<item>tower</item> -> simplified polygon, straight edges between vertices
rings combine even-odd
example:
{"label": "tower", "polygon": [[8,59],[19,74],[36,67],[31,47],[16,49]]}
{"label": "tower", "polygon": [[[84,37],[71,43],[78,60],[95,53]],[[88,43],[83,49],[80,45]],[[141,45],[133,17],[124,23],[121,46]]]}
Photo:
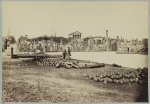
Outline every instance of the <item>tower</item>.
{"label": "tower", "polygon": [[106,36],[108,39],[108,30],[106,30]]}
{"label": "tower", "polygon": [[107,44],[106,48],[107,46],[107,52],[109,50],[109,46],[108,37],[108,30],[106,30],[106,46]]}

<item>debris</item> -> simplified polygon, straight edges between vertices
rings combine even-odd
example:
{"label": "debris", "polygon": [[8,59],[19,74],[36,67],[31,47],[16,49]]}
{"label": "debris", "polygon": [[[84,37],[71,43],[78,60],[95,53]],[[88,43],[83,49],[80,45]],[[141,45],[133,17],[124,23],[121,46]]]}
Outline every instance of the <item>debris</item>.
{"label": "debris", "polygon": [[88,74],[85,74],[82,76],[87,77],[88,77]]}
{"label": "debris", "polygon": [[121,67],[121,65],[118,65],[114,63],[113,65],[112,63],[112,66],[117,67]]}
{"label": "debris", "polygon": [[49,66],[53,67],[53,66],[57,68],[63,67],[69,69],[75,68],[76,69],[81,69],[90,68],[94,68],[105,67],[105,64],[103,63],[89,62],[81,62],[73,60],[69,61],[71,60],[64,60],[57,58],[42,58],[44,59],[39,58],[35,58],[31,60],[26,61],[28,60],[25,61],[28,62],[33,62],[41,66]]}
{"label": "debris", "polygon": [[105,84],[109,83],[124,84],[129,83],[127,84],[136,83],[142,84],[144,83],[148,83],[148,68],[139,69],[139,67],[137,70],[127,71],[123,73],[119,72],[108,74],[110,73],[106,74],[98,74],[98,73],[94,75],[90,76],[92,75],[89,75],[89,79],[92,80],[94,80],[96,82],[103,82]]}

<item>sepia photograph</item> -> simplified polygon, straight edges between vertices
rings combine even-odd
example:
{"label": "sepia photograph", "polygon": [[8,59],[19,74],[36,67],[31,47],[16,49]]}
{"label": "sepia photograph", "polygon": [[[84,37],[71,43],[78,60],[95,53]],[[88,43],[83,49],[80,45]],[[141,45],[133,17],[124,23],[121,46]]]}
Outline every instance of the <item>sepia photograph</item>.
{"label": "sepia photograph", "polygon": [[2,80],[2,102],[33,102],[68,103],[73,102],[90,103],[113,102],[149,102],[148,87],[148,10],[148,0],[138,1],[134,0],[132,1],[128,0],[116,1],[112,0],[106,1],[96,0],[92,1],[79,1],[81,0],[71,1],[66,0],[62,1],[44,0],[11,0],[1,1],[2,13]]}

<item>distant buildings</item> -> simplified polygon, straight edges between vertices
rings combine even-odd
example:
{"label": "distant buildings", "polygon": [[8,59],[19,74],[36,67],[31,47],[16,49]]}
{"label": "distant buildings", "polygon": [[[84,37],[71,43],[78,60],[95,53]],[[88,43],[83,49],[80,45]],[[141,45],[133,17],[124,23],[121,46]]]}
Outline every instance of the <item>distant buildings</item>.
{"label": "distant buildings", "polygon": [[106,51],[107,49],[107,45],[106,47],[107,44],[106,43],[107,41],[105,37],[88,37],[88,42],[87,51]]}
{"label": "distant buildings", "polygon": [[20,52],[26,51],[28,52],[32,50],[33,52],[36,50],[41,50],[44,52],[54,52],[63,51],[65,47],[68,47],[68,45],[71,49],[71,51],[97,51],[95,52],[104,51],[115,51],[118,53],[139,53],[140,51],[147,50],[146,39],[144,40],[145,41],[136,39],[130,40],[124,39],[121,37],[120,39],[118,35],[115,39],[108,37],[108,30],[106,30],[106,36],[103,37],[99,36],[92,36],[84,38],[82,38],[82,33],[78,31],[73,32],[69,34],[68,33],[68,38],[60,37],[50,37],[46,36],[30,39],[29,40],[27,36],[23,37],[23,36],[20,37],[18,43],[19,41],[18,47]]}
{"label": "distant buildings", "polygon": [[82,41],[81,37],[82,33],[78,31],[75,31],[75,32],[68,34],[69,39],[69,43],[67,43],[71,46],[71,50],[76,51],[81,51],[82,50],[81,45]]}
{"label": "distant buildings", "polygon": [[71,40],[75,42],[76,41],[77,42],[82,39],[81,38],[82,33],[78,31],[76,31],[74,32],[69,34],[68,37],[72,39]]}
{"label": "distant buildings", "polygon": [[140,41],[136,39],[132,40],[129,41],[122,38],[121,36],[120,40],[118,36],[117,35],[116,39],[109,38],[108,35],[108,30],[106,30],[106,36],[104,37],[99,36],[95,37],[89,36],[91,37],[87,37],[83,39],[81,39],[81,35],[82,33],[77,31],[70,34],[69,35],[70,40],[71,38],[70,44],[72,51],[116,51],[118,53],[138,53],[144,46],[141,39],[141,41]]}
{"label": "distant buildings", "polygon": [[99,36],[95,37],[89,36],[91,37],[86,37],[85,39],[81,39],[81,35],[82,33],[77,31],[70,34],[69,33],[69,38],[71,38],[71,43],[70,41],[73,51],[80,51],[78,50],[83,51],[109,51],[113,50],[111,51],[116,51],[117,49],[116,41],[112,39],[109,39],[108,36],[108,30],[106,30],[106,37],[103,37]]}
{"label": "distant buildings", "polygon": [[134,40],[129,41],[125,40],[127,41],[118,41],[117,44],[117,53],[138,53],[140,49],[141,50],[142,49],[144,45],[143,45],[142,41]]}
{"label": "distant buildings", "polygon": [[6,50],[8,46],[9,48],[11,44],[16,42],[15,41],[15,40],[13,36],[5,36],[7,37],[2,37],[2,51]]}
{"label": "distant buildings", "polygon": [[109,50],[112,51],[117,51],[117,39],[110,39],[109,42]]}

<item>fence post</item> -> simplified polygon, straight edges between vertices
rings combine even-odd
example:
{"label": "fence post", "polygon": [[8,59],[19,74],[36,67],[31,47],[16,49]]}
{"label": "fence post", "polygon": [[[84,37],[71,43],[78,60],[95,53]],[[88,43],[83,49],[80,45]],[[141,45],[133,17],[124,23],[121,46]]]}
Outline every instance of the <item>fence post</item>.
{"label": "fence post", "polygon": [[11,47],[11,58],[13,58],[13,47]]}

